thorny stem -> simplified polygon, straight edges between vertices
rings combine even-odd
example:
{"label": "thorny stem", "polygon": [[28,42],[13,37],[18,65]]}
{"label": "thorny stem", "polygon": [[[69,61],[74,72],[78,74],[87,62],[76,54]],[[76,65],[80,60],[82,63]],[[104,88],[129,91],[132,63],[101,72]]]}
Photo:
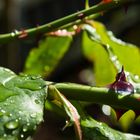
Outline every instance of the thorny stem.
{"label": "thorny stem", "polygon": [[[109,89],[105,87],[94,87],[81,85],[77,84],[67,83],[58,83],[53,85],[65,96],[69,99],[75,100],[84,101],[92,102],[100,104],[105,104],[109,105],[113,107],[125,109],[139,110],[140,108],[140,94],[136,93],[132,93],[128,95],[124,95],[119,93],[116,93],[112,91],[109,91]],[[51,96],[50,93],[51,93],[48,89],[48,98],[52,97]]]}
{"label": "thorny stem", "polygon": [[36,35],[41,34],[47,33],[58,29],[63,26],[72,23],[76,23],[77,20],[81,20],[81,21],[85,18],[86,18],[91,15],[107,10],[115,8],[130,2],[133,2],[133,0],[115,0],[109,3],[100,3],[87,9],[79,11],[80,12],[75,13],[65,17],[59,19],[54,21],[47,24],[46,24],[33,28],[22,31],[16,31],[11,33],[3,34],[0,35],[0,44],[5,43],[7,43],[14,40],[19,39],[27,38],[27,37],[29,38]]}

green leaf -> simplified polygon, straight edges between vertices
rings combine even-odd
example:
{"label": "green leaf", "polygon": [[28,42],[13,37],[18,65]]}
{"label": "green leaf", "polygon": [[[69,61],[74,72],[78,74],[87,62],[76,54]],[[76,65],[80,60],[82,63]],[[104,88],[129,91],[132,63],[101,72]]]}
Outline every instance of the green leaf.
{"label": "green leaf", "polygon": [[98,122],[91,118],[88,118],[83,120],[82,119],[81,124],[84,137],[83,139],[86,140],[140,140],[140,136],[138,136],[130,134],[120,132],[115,130],[111,128],[107,125],[104,123]]}
{"label": "green leaf", "polygon": [[[88,37],[86,36],[84,32],[83,39],[83,51],[86,57],[94,63],[95,78],[97,83],[97,85],[104,85],[108,83],[112,82],[115,76],[115,70],[113,67],[115,66],[117,70],[119,68],[116,66],[117,62],[115,64],[114,62],[117,56],[118,59],[115,61],[118,61],[119,65],[121,64],[125,67],[126,71],[131,72],[131,73],[140,75],[140,70],[139,72],[140,66],[140,55],[138,47],[134,45],[126,43],[114,37],[113,33],[109,31],[109,33],[106,29],[103,24],[94,21],[90,21],[89,24],[85,24],[83,27],[84,30],[88,33]],[[113,51],[114,55],[115,56],[111,55],[110,51],[112,50]],[[108,49],[108,45],[110,48],[111,50],[109,50]],[[87,38],[89,37],[90,39]]]}
{"label": "green leaf", "polygon": [[72,38],[68,36],[66,37],[48,37],[43,40],[39,43],[39,47],[37,48],[32,49],[32,50],[29,55],[26,61],[24,72],[30,74],[39,74],[43,76],[47,76],[55,69],[57,65],[68,49],[72,40]]}
{"label": "green leaf", "polygon": [[128,110],[130,111],[125,112],[121,117],[119,120],[119,123],[121,127],[124,132],[128,131],[128,130],[131,126],[133,122],[134,124],[135,116],[136,116],[134,111],[132,110]]}
{"label": "green leaf", "polygon": [[46,85],[44,81],[40,77],[21,75],[19,76],[7,69],[0,67],[0,140],[17,140],[24,139],[24,140],[33,133],[37,126],[42,120],[43,122],[43,115],[44,103],[46,96],[46,90],[45,92]]}
{"label": "green leaf", "polygon": [[[83,52],[86,57],[92,62],[93,62],[94,66],[94,70],[95,78],[96,85],[105,86],[105,85],[114,81],[115,74],[115,70],[108,57],[108,55],[106,51],[102,46],[103,45],[101,45],[95,41],[91,40],[86,33],[85,31],[83,34],[82,44],[83,48]],[[95,37],[94,33],[96,32],[93,32],[93,36],[95,40],[98,40],[98,36]],[[88,25],[87,29],[89,27]]]}
{"label": "green leaf", "polygon": [[137,46],[127,43],[121,40],[116,38],[111,31],[107,31],[107,30],[104,25],[98,22],[93,22],[93,25],[97,32],[100,37],[101,42],[106,45],[109,45],[112,49],[115,54],[118,58],[122,65],[125,67],[126,71],[128,71],[132,73],[140,75],[140,70],[139,72],[140,66],[140,52]]}

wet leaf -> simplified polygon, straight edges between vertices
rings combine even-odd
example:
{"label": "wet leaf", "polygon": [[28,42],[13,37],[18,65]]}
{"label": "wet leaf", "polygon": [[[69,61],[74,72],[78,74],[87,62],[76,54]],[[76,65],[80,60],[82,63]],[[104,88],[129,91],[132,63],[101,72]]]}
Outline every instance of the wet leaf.
{"label": "wet leaf", "polygon": [[61,59],[64,55],[70,46],[70,44],[72,40],[72,38],[67,36],[68,37],[48,37],[41,41],[40,40],[39,46],[38,48],[34,48],[30,53],[26,61],[24,72],[30,74],[39,74],[46,77],[55,69],[57,65],[60,61]]}
{"label": "wet leaf", "polygon": [[107,30],[104,25],[98,22],[94,22],[93,25],[96,30],[98,34],[101,38],[101,42],[106,45],[109,45],[112,49],[114,53],[118,58],[118,59],[122,65],[123,65],[126,70],[127,71],[131,72],[131,73],[140,75],[140,70],[139,72],[140,66],[140,52],[138,47],[134,45],[127,43],[121,40],[116,38],[111,31],[107,31]]}
{"label": "wet leaf", "polygon": [[[105,85],[114,81],[115,74],[115,70],[108,57],[108,55],[106,51],[102,46],[102,45],[98,43],[95,41],[94,40],[97,40],[97,41],[101,38],[97,35],[96,37],[96,34],[94,35],[93,36],[94,41],[90,39],[86,33],[86,32],[83,33],[82,44],[83,52],[86,57],[92,62],[94,66],[94,70],[95,78],[96,85],[105,86]],[[90,28],[89,30],[91,31]]]}
{"label": "wet leaf", "polygon": [[98,122],[93,119],[89,117],[89,118],[82,120],[81,123],[83,134],[84,140],[140,140],[140,136],[138,136],[130,134],[120,132],[115,130],[111,128],[107,125],[104,123]]}
{"label": "wet leaf", "polygon": [[44,103],[46,95],[45,87],[45,83],[40,77],[21,75],[17,75],[11,71],[7,69],[0,67],[0,140],[18,140],[22,139],[24,140],[29,136],[35,131],[38,124],[43,121],[43,113]]}
{"label": "wet leaf", "polygon": [[[134,74],[140,75],[140,70],[139,72],[140,66],[140,53],[138,47],[134,45],[127,43],[124,42],[116,38],[115,37],[112,32],[106,30],[105,26],[102,24],[98,22],[93,21],[89,21],[88,24],[84,25],[83,28],[87,33],[87,36],[84,32],[83,37],[83,50],[84,54],[87,58],[93,62],[94,66],[95,78],[97,86],[98,85],[105,85],[108,83],[113,82],[113,78],[115,77],[115,68],[118,70],[116,66],[114,65],[118,63],[118,65],[122,64],[125,68],[125,70],[130,72]],[[111,51],[112,49],[114,56],[109,54],[111,54],[109,50],[108,49],[109,46]],[[114,62],[116,59],[117,57],[117,61],[115,62]],[[135,57],[130,57],[133,56]]]}

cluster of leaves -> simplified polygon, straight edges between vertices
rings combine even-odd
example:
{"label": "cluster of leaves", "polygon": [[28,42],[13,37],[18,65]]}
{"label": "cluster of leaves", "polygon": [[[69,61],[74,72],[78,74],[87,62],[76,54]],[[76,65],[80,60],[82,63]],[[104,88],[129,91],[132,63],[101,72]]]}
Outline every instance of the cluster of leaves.
{"label": "cluster of leaves", "polygon": [[[114,130],[104,123],[98,122],[92,118],[87,116],[82,116],[83,108],[78,108],[76,104],[75,107],[65,98],[63,94],[58,91],[58,89],[49,82],[45,81],[40,77],[30,75],[40,75],[45,78],[49,76],[58,64],[70,47],[73,37],[77,33],[77,29],[80,29],[82,36],[81,40],[82,42],[82,50],[85,57],[91,61],[94,65],[93,71],[95,75],[96,86],[103,86],[113,82],[115,76],[117,72],[121,70],[122,64],[127,72],[127,80],[133,84],[135,90],[139,93],[139,78],[135,78],[134,74],[140,75],[140,66],[139,64],[140,60],[140,56],[138,47],[134,45],[126,43],[116,38],[115,37],[112,32],[108,31],[102,23],[96,21],[90,20],[86,20],[80,25],[76,26],[76,30],[72,28],[63,31],[59,30],[46,35],[45,38],[40,41],[38,48],[34,48],[30,53],[27,59],[25,66],[24,73],[29,75],[22,74],[17,76],[14,72],[4,68],[0,68],[0,140],[11,140],[30,139],[32,134],[43,119],[44,108],[47,109],[49,105],[53,108],[52,110],[57,112],[57,109],[64,111],[69,118],[68,127],[72,122],[76,131],[77,136],[79,140],[85,139],[86,140],[116,140],[120,139],[125,140],[131,139],[135,140],[139,140],[140,136],[124,133]],[[119,120],[120,123],[125,130],[126,131],[130,125],[127,125],[135,119],[135,111],[130,110],[124,114]],[[125,90],[120,92],[116,87],[115,94],[121,94],[125,93]],[[117,119],[115,112],[112,107],[111,112]],[[130,57],[131,55],[135,56],[128,60],[125,59]],[[112,0],[105,0],[103,2],[109,2]],[[130,90],[128,94],[133,94]],[[77,107],[78,109],[74,108]]]}

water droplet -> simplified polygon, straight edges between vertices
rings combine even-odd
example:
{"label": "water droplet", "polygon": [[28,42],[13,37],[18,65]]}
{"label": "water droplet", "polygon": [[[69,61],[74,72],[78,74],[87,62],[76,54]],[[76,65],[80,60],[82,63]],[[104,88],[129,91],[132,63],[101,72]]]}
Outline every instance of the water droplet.
{"label": "water droplet", "polygon": [[116,61],[117,60],[117,56],[112,56],[111,59],[112,61]]}
{"label": "water droplet", "polygon": [[23,126],[23,132],[27,132],[28,128],[28,126]]}
{"label": "water droplet", "polygon": [[11,36],[14,37],[15,35],[14,31],[13,33],[12,31]]}
{"label": "water droplet", "polygon": [[20,120],[21,120],[21,117],[17,118]]}
{"label": "water droplet", "polygon": [[14,30],[14,32],[16,35],[20,33],[19,32],[18,30]]}
{"label": "water droplet", "polygon": [[3,113],[6,113],[6,111],[2,109],[1,112],[1,113],[5,114]]}
{"label": "water droplet", "polygon": [[29,77],[33,80],[35,80],[39,78],[36,76],[33,76]]}
{"label": "water droplet", "polygon": [[20,114],[22,114],[22,111],[17,112]]}
{"label": "water droplet", "polygon": [[28,121],[27,126],[30,126],[30,123]]}
{"label": "water droplet", "polygon": [[5,102],[4,105],[7,106],[9,104]]}
{"label": "water droplet", "polygon": [[30,115],[33,119],[34,118],[36,117],[36,114],[34,113]]}
{"label": "water droplet", "polygon": [[13,136],[14,135],[18,135],[19,134],[19,130],[17,129],[16,129],[12,131]]}
{"label": "water droplet", "polygon": [[111,110],[110,106],[106,105],[103,105],[102,108],[103,113],[108,116],[110,116],[111,112]]}
{"label": "water droplet", "polygon": [[12,100],[10,100],[10,103],[14,103],[14,101]]}
{"label": "water droplet", "polygon": [[35,125],[33,128],[33,130],[36,130],[37,126]]}
{"label": "water droplet", "polygon": [[5,127],[9,129],[16,129],[17,128],[19,124],[18,121],[14,120],[16,121],[9,121],[9,122],[5,124]]}
{"label": "water droplet", "polygon": [[38,104],[41,102],[37,99],[35,99],[35,103]]}
{"label": "water droplet", "polygon": [[24,138],[24,135],[22,134],[19,136],[22,138]]}
{"label": "water droplet", "polygon": [[9,116],[12,117],[12,114],[10,112]]}
{"label": "water droplet", "polygon": [[140,78],[138,77],[140,76],[136,75],[133,77],[137,80]]}
{"label": "water droplet", "polygon": [[7,134],[2,135],[5,137],[7,137]]}

